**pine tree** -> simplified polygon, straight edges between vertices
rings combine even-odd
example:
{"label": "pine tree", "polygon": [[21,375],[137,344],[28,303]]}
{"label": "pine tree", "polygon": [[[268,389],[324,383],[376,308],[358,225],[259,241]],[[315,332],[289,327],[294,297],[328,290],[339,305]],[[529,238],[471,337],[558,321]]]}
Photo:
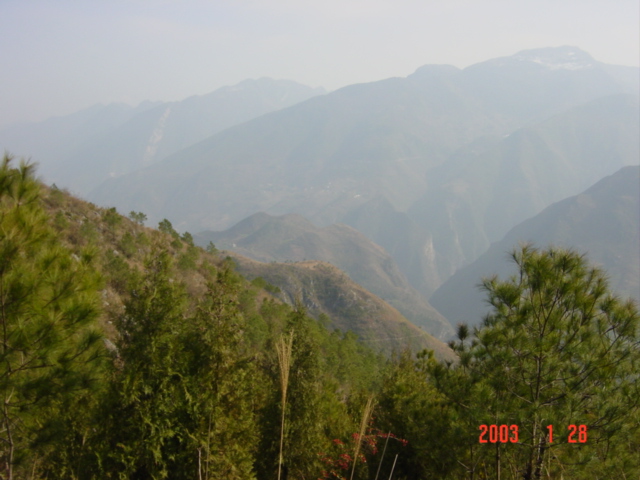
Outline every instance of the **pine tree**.
{"label": "pine tree", "polygon": [[0,414],[0,475],[4,478],[17,478],[26,469],[37,472],[39,463],[58,446],[57,442],[66,435],[64,429],[68,426],[69,414],[98,382],[100,376],[101,336],[96,326],[99,279],[92,270],[93,256],[88,252],[73,256],[58,240],[40,203],[40,186],[34,177],[34,167],[23,162],[16,168],[11,167],[12,159],[5,154],[0,170],[0,398],[2,402]]}
{"label": "pine tree", "polygon": [[[638,326],[640,319],[636,305],[630,301],[625,302],[610,293],[605,275],[599,270],[588,265],[584,257],[573,251],[551,248],[542,251],[526,245],[511,255],[519,271],[506,282],[493,278],[484,280],[483,285],[493,309],[487,316],[468,352],[471,372],[476,377],[477,392],[488,389],[492,394],[484,406],[486,415],[483,424],[518,425],[518,444],[489,445],[487,463],[492,464],[495,476],[503,468],[503,478],[517,475],[526,480],[539,479],[544,475],[558,473],[581,475],[598,470],[603,476],[638,474],[639,460],[625,471],[619,470],[620,457],[630,453],[625,439],[633,429],[633,421],[640,412],[637,380],[640,357]],[[582,428],[585,435],[579,437],[577,428]],[[573,435],[569,425],[575,425]]]}

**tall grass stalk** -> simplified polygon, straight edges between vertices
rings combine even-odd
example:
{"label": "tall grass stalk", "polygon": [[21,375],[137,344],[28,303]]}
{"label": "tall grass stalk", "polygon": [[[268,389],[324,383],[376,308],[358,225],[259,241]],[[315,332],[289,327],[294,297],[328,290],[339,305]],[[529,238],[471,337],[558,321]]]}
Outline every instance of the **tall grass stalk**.
{"label": "tall grass stalk", "polygon": [[279,341],[276,346],[280,370],[281,392],[282,392],[281,405],[281,421],[280,444],[278,468],[278,480],[280,480],[283,461],[283,452],[284,430],[287,392],[289,377],[291,359],[292,355],[293,335],[293,331],[291,331],[288,340],[285,340],[284,335],[280,337]]}
{"label": "tall grass stalk", "polygon": [[391,431],[389,431],[386,439],[384,448],[381,457],[377,471],[376,475],[375,480],[379,480],[378,479],[382,464],[385,454],[388,444]]}
{"label": "tall grass stalk", "polygon": [[350,480],[353,480],[354,475],[361,444],[365,434],[367,425],[371,416],[373,409],[373,397],[369,397],[365,406],[362,417],[358,436],[356,440],[353,458],[352,472],[351,473]]}
{"label": "tall grass stalk", "polygon": [[398,456],[398,454],[396,454],[389,478],[389,480],[392,480],[393,473],[395,469],[396,464]]}

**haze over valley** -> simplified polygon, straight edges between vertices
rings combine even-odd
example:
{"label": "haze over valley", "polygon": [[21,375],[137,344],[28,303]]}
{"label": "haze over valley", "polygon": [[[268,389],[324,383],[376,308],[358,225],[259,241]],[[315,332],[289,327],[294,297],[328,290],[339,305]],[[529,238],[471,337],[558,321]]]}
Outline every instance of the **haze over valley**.
{"label": "haze over valley", "polygon": [[[325,260],[345,271],[354,280],[398,309],[406,318],[440,338],[449,339],[460,315],[444,318],[427,303],[433,294],[459,271],[474,262],[518,224],[538,214],[553,203],[578,194],[623,167],[638,164],[640,120],[638,68],[605,65],[574,46],[523,51],[461,69],[443,65],[426,65],[407,77],[353,85],[328,93],[293,82],[263,78],[172,103],[146,102],[134,108],[123,105],[98,106],[70,115],[1,130],[0,141],[6,150],[27,155],[40,164],[42,179],[79,194],[100,205],[114,206],[121,212],[138,211],[146,213],[149,226],[167,218],[178,231],[191,231],[204,247],[212,240],[216,246],[263,261]],[[616,271],[623,266],[607,264],[622,293],[638,298],[638,272],[636,268],[623,274]],[[582,248],[596,260],[602,256],[575,234],[572,238],[550,235],[538,241]],[[491,248],[507,251],[530,237],[514,235]],[[500,269],[497,263],[485,264],[471,283]],[[630,252],[637,251],[638,238],[630,235],[621,239]],[[440,290],[433,301],[441,302]]]}

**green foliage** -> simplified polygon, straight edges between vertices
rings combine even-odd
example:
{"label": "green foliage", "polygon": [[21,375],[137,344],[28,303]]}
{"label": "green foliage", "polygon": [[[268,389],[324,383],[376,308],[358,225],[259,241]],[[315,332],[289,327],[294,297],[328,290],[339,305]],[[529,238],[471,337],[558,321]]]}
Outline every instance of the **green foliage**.
{"label": "green foliage", "polygon": [[54,221],[54,225],[56,229],[60,231],[68,228],[69,226],[69,222],[66,216],[62,211],[58,211],[55,216]]}
{"label": "green foliage", "polygon": [[251,282],[251,284],[259,288],[261,288],[275,295],[281,292],[280,288],[271,284],[261,277],[255,277]]}
{"label": "green foliage", "polygon": [[17,168],[11,167],[11,158],[5,156],[0,167],[0,396],[2,403],[0,414],[0,473],[3,478],[22,478],[26,471],[37,471],[36,466],[58,449],[63,449],[68,424],[66,414],[86,403],[85,399],[100,377],[101,335],[95,325],[97,314],[97,290],[101,283],[95,273],[94,256],[89,250],[75,256],[62,246],[47,222],[47,218],[40,204],[40,185],[34,180],[33,166],[23,163]]}
{"label": "green foliage", "polygon": [[[4,474],[11,470],[15,478],[160,479],[223,479],[272,478],[277,462],[279,395],[273,341],[283,333],[296,331],[292,353],[291,400],[286,406],[285,463],[289,477],[321,477],[320,453],[329,451],[332,438],[347,441],[357,429],[357,415],[369,390],[375,386],[383,360],[361,345],[353,334],[330,333],[300,307],[295,310],[272,299],[257,303],[264,295],[234,272],[235,262],[213,259],[193,245],[188,232],[180,238],[168,221],[160,222],[165,235],[148,235],[112,209],[101,211],[64,194],[54,203],[50,193],[43,203],[51,217],[47,217],[29,166],[11,170],[7,162],[0,178],[0,247],[0,297],[3,306],[2,319],[7,328],[0,391],[4,397],[2,458]],[[99,314],[97,271],[104,275],[107,285],[100,293],[111,322],[102,319],[111,339],[102,343],[93,326]],[[256,283],[275,293],[280,290],[259,279]],[[59,237],[72,245],[73,254],[61,246]],[[98,357],[109,360],[107,372]]]}
{"label": "green foliage", "polygon": [[[393,367],[386,372],[379,400],[379,428],[383,431],[389,431],[394,433],[387,445],[386,460],[382,466],[383,478],[388,478],[392,464],[389,458],[393,459],[396,453],[399,457],[394,471],[400,478],[457,478],[447,476],[458,470],[458,459],[451,453],[460,449],[460,440],[465,436],[456,419],[457,415],[446,397],[439,392],[433,382],[429,381],[430,372],[437,364],[431,351],[422,351],[416,360],[412,360],[410,352],[405,351],[396,360]],[[408,439],[408,444],[398,441],[398,437]]]}
{"label": "green foliage", "polygon": [[91,244],[97,241],[98,237],[98,232],[94,223],[86,221],[81,224],[79,231],[81,237],[77,243]]}
{"label": "green foliage", "polygon": [[142,212],[138,212],[132,211],[129,214],[129,218],[135,222],[137,224],[143,226],[147,219],[147,215]]}
{"label": "green foliage", "polygon": [[106,275],[108,276],[110,285],[117,291],[122,294],[127,291],[128,284],[134,272],[125,259],[116,250],[109,250],[104,253],[103,269]]}
{"label": "green foliage", "polygon": [[120,336],[118,347],[120,367],[115,370],[110,395],[103,407],[106,429],[100,455],[103,472],[119,478],[173,478],[242,479],[251,478],[257,439],[255,421],[256,383],[260,375],[255,365],[248,360],[243,341],[244,319],[237,307],[237,280],[229,270],[220,270],[215,280],[209,283],[205,297],[200,301],[193,315],[187,312],[187,297],[183,286],[171,277],[175,274],[170,257],[166,251],[156,251],[147,260],[143,274],[130,281],[131,297],[125,304],[125,312],[116,322]]}
{"label": "green foliage", "polygon": [[213,255],[215,255],[219,254],[219,251],[211,241],[210,241],[207,246],[206,249],[207,252]]}
{"label": "green foliage", "polygon": [[130,232],[126,232],[120,240],[119,244],[120,248],[124,255],[128,257],[132,257],[137,251],[135,238]]}
{"label": "green foliage", "polygon": [[192,247],[194,246],[194,242],[193,237],[189,232],[186,232],[180,237],[183,242]]}
{"label": "green foliage", "polygon": [[[504,283],[494,278],[483,281],[494,311],[485,318],[485,327],[477,335],[477,341],[471,350],[475,368],[480,369],[491,390],[496,393],[494,403],[487,405],[488,412],[500,423],[519,424],[521,441],[527,446],[512,456],[514,464],[523,469],[527,478],[537,478],[543,468],[553,471],[568,470],[561,459],[566,456],[583,465],[574,469],[577,475],[595,460],[601,471],[628,475],[635,472],[616,472],[615,437],[628,419],[638,412],[638,389],[635,383],[640,360],[638,348],[640,318],[634,304],[623,302],[609,293],[606,278],[598,269],[589,267],[582,256],[574,252],[555,249],[540,251],[527,246],[512,254],[519,271],[517,276]],[[586,425],[589,431],[588,448],[579,448],[567,443],[567,425]],[[546,425],[555,425],[558,433],[552,444],[548,442]],[[606,443],[609,447],[603,451],[596,447]]]}
{"label": "green foliage", "polygon": [[177,339],[184,317],[185,297],[183,289],[170,279],[170,258],[166,253],[156,252],[147,259],[144,275],[131,282],[131,297],[125,304],[125,312],[116,322],[120,337],[117,346],[122,365],[121,369],[115,371],[106,413],[107,417],[106,443],[102,461],[110,472],[117,473],[117,478],[128,478],[142,474],[146,478],[168,478],[171,458],[176,455],[176,445],[185,440],[186,433],[179,428],[179,410],[183,407],[176,400],[181,398],[182,380],[179,364],[181,351]]}
{"label": "green foliage", "polygon": [[150,246],[151,242],[149,238],[145,232],[141,231],[137,233],[136,238],[136,243],[141,249],[145,249],[145,248]]}
{"label": "green foliage", "polygon": [[180,254],[178,261],[178,267],[183,270],[192,270],[196,268],[197,262],[200,255],[200,249],[191,245],[187,247],[186,251]]}
{"label": "green foliage", "polygon": [[[541,478],[633,478],[638,475],[639,405],[639,317],[636,305],[611,295],[602,272],[589,266],[583,257],[575,252],[551,248],[541,251],[526,245],[512,254],[518,273],[504,282],[492,277],[482,283],[493,309],[481,328],[472,333],[464,324],[458,328],[458,340],[451,343],[458,355],[457,362],[439,363],[426,351],[413,360],[406,354],[401,356],[386,376],[379,399],[380,425],[407,439],[408,446],[390,445],[390,454],[399,453],[395,474],[403,478],[494,478],[531,480]],[[518,443],[480,443],[480,425],[518,425]],[[587,442],[569,443],[568,425],[585,425],[588,433]],[[553,442],[549,441],[549,425],[553,426]]]}
{"label": "green foliage", "polygon": [[251,281],[252,285],[253,285],[259,288],[265,288],[267,284],[267,282],[264,278],[260,277],[256,277]]}
{"label": "green foliage", "polygon": [[175,238],[179,238],[178,234],[174,229],[170,221],[166,219],[163,219],[158,225],[158,230],[162,232],[170,235],[174,237]]}
{"label": "green foliage", "polygon": [[109,227],[114,228],[121,223],[122,217],[118,213],[115,207],[112,207],[104,211],[103,215],[103,219]]}
{"label": "green foliage", "polygon": [[259,466],[260,478],[268,478],[276,475],[278,468],[280,429],[280,413],[284,410],[284,432],[283,465],[284,478],[301,478],[316,474],[321,469],[318,454],[323,445],[322,418],[319,413],[321,395],[320,368],[317,343],[309,333],[309,320],[301,306],[296,310],[290,313],[283,326],[286,339],[293,330],[293,342],[289,361],[286,404],[282,404],[283,397],[282,393],[281,368],[278,361],[272,357],[269,373],[273,382],[273,395],[264,418],[262,453]]}
{"label": "green foliage", "polygon": [[170,235],[173,239],[171,244],[174,249],[178,250],[182,249],[182,239],[178,233],[173,227],[170,221],[164,218],[158,225],[158,230],[166,234]]}
{"label": "green foliage", "polygon": [[[494,445],[479,449],[475,458],[470,457],[466,467],[471,472],[481,464],[495,476],[500,469],[507,478],[539,479],[546,472],[579,478],[587,474],[607,478],[638,475],[638,461],[627,464],[621,460],[635,454],[628,435],[638,435],[637,423],[633,420],[639,413],[637,373],[639,365],[638,326],[640,319],[636,306],[610,294],[604,274],[595,268],[589,267],[583,257],[575,252],[552,248],[542,251],[526,246],[512,253],[519,272],[507,281],[490,278],[482,283],[493,309],[471,343],[461,341],[455,345],[461,359],[459,366],[441,377],[441,385],[450,397],[475,403],[464,408],[469,430],[477,429],[480,424],[519,425],[518,449],[513,445]],[[581,444],[568,443],[568,425],[587,425],[589,442]],[[554,428],[553,442],[549,441],[548,425]]]}
{"label": "green foliage", "polygon": [[209,284],[206,296],[200,305],[185,338],[185,348],[189,348],[190,356],[188,376],[193,394],[193,416],[199,425],[192,438],[201,458],[200,462],[202,478],[232,479],[246,479],[253,477],[253,463],[258,439],[257,435],[255,402],[260,398],[260,374],[255,363],[250,361],[250,353],[243,348],[243,334],[246,322],[239,310],[237,302],[238,288],[237,282],[228,269],[219,271],[215,281]]}

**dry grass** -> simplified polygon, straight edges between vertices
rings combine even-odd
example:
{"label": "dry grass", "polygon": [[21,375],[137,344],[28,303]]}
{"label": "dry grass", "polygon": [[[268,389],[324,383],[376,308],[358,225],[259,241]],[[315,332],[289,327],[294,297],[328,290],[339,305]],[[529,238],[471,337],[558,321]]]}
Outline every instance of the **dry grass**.
{"label": "dry grass", "polygon": [[353,480],[354,475],[358,456],[364,435],[372,413],[374,405],[373,397],[369,397],[365,406],[362,417],[358,436],[356,439],[353,458],[353,464],[351,473],[350,480]]}
{"label": "dry grass", "polygon": [[278,479],[280,480],[283,461],[284,422],[285,422],[286,401],[292,351],[293,339],[293,331],[291,331],[287,340],[286,341],[284,335],[281,336],[278,343],[276,343],[276,347],[280,369],[281,391],[282,391],[281,408],[282,412],[281,421],[280,448],[278,468]]}

